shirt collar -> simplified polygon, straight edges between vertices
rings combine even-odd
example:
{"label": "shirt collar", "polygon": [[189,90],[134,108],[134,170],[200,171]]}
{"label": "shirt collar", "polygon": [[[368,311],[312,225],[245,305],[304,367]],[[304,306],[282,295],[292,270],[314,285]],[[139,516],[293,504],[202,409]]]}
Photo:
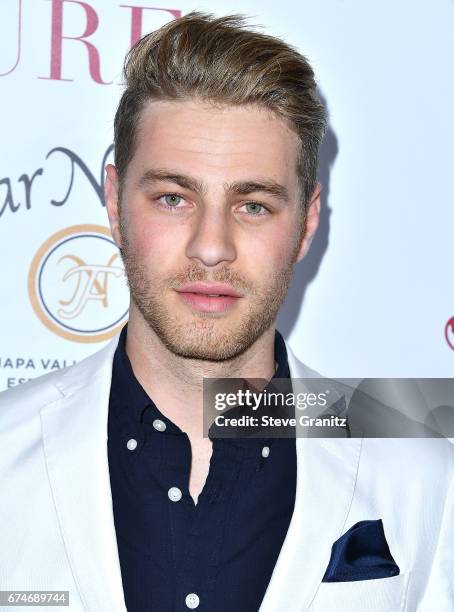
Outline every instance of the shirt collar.
{"label": "shirt collar", "polygon": [[[116,402],[128,408],[128,412],[136,422],[147,422],[152,423],[156,418],[165,421],[167,433],[182,433],[181,429],[161,413],[138,381],[133,371],[132,366],[126,351],[127,324],[122,329],[113,361],[111,396]],[[284,339],[279,332],[275,329],[274,356],[277,367],[272,379],[283,378],[290,378],[287,351]]]}

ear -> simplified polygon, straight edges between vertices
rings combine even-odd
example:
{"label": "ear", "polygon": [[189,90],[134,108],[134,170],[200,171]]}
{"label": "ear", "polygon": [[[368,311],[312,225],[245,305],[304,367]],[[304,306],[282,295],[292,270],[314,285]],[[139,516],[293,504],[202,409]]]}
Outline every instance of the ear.
{"label": "ear", "polygon": [[106,171],[106,177],[104,187],[104,195],[108,217],[110,225],[112,236],[117,246],[121,249],[121,238],[119,226],[119,181],[116,169],[112,164],[108,164],[105,169]]}
{"label": "ear", "polygon": [[320,195],[322,187],[320,183],[317,183],[307,207],[304,225],[303,235],[298,253],[296,258],[296,262],[301,261],[308,251],[318,226],[319,222],[321,202],[320,201]]}

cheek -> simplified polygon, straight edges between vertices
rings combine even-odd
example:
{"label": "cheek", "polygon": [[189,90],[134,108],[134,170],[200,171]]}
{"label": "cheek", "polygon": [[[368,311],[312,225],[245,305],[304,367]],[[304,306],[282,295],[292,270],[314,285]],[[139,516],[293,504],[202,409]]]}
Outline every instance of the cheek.
{"label": "cheek", "polygon": [[244,242],[242,252],[246,254],[249,261],[267,269],[271,268],[277,270],[287,268],[290,261],[294,250],[297,237],[295,228],[297,224],[293,221],[280,224],[270,225],[269,229],[263,230],[257,233],[257,238],[252,234],[244,238]]}
{"label": "cheek", "polygon": [[267,292],[274,287],[275,292],[288,276],[293,268],[295,243],[295,225],[276,228],[262,234],[255,239],[249,235],[249,240],[245,240],[238,251],[238,259],[234,266],[250,280],[256,287],[257,291]]}
{"label": "cheek", "polygon": [[184,244],[178,231],[169,228],[168,224],[161,222],[155,218],[148,220],[146,215],[136,213],[128,215],[128,219],[125,222],[125,229],[130,252],[134,253],[134,257],[139,261],[144,262],[148,262],[159,269],[165,267],[169,267],[169,264],[178,253],[178,245]]}

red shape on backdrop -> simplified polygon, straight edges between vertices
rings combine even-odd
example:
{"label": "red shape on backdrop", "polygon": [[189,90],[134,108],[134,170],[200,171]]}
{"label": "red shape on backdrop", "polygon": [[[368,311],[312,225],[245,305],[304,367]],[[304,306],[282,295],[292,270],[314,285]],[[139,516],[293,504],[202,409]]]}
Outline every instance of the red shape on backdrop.
{"label": "red shape on backdrop", "polygon": [[450,348],[454,350],[454,317],[451,317],[447,322],[445,326],[445,337],[447,342],[450,347]]}

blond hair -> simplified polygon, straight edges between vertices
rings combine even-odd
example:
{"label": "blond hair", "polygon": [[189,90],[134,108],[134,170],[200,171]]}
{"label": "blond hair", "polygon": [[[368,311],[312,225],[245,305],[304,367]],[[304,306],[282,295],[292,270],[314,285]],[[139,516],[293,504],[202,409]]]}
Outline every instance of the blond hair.
{"label": "blond hair", "polygon": [[124,68],[125,88],[115,116],[115,162],[121,183],[134,153],[136,132],[141,112],[147,102],[154,100],[180,100],[195,98],[218,104],[259,104],[286,120],[293,131],[299,136],[300,144],[296,168],[301,188],[304,208],[315,188],[320,144],[326,127],[325,110],[317,95],[313,70],[305,57],[294,48],[278,38],[247,28],[244,17],[240,15],[217,17],[210,14],[194,11],[144,36],[132,47],[126,58]]}

